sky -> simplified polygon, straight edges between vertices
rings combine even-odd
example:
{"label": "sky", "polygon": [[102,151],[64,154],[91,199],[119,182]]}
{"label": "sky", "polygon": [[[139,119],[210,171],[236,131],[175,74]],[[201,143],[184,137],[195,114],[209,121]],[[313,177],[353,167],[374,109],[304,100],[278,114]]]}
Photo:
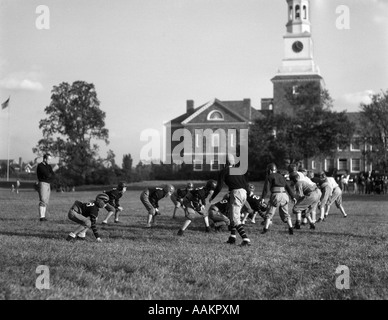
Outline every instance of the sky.
{"label": "sky", "polygon": [[[284,54],[283,37],[286,33],[287,3],[283,0],[68,0],[0,0],[0,103],[10,98],[9,107],[0,111],[0,159],[13,159],[17,162],[20,156],[26,162],[37,157],[31,150],[43,136],[38,122],[47,116],[43,110],[50,104],[51,89],[63,82],[72,83],[79,80],[94,83],[101,109],[106,112],[105,126],[109,131],[109,145],[100,144],[100,156],[105,158],[109,149],[116,155],[116,163],[121,167],[123,155],[131,154],[135,165],[139,162],[141,151],[147,143],[140,136],[149,130],[157,131],[162,143],[163,123],[185,113],[187,100],[194,100],[195,108],[216,98],[222,101],[250,99],[253,107],[260,110],[260,99],[273,97],[272,78],[276,75]],[[311,30],[314,43],[314,61],[319,67],[327,88],[334,101],[334,111],[359,112],[361,102],[368,103],[369,95],[388,90],[388,0],[310,0]]]}

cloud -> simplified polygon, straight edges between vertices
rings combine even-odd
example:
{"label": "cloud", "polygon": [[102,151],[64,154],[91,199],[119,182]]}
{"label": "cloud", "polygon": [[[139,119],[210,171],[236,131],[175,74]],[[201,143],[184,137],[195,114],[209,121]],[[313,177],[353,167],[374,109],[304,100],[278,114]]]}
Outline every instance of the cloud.
{"label": "cloud", "polygon": [[367,90],[363,91],[354,93],[348,93],[343,95],[337,99],[337,104],[341,105],[343,107],[350,109],[354,109],[360,106],[361,103],[368,104],[370,104],[372,101],[370,96],[376,93],[372,90]]}
{"label": "cloud", "polygon": [[0,87],[5,89],[12,90],[40,91],[43,90],[43,85],[39,82],[38,77],[39,79],[39,73],[35,72],[23,72],[15,73],[11,74],[4,78],[0,80]]}

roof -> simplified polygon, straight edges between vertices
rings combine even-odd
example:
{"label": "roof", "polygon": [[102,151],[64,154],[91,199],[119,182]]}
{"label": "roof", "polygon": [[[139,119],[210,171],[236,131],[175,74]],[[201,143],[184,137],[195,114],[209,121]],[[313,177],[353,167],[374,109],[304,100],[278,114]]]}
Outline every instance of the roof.
{"label": "roof", "polygon": [[221,101],[216,98],[203,104],[189,112],[187,112],[171,120],[171,124],[184,124],[188,122],[207,109],[215,104],[217,104],[227,109],[230,113],[234,114],[237,118],[244,122],[253,121],[258,118],[263,118],[264,116],[262,112],[256,109],[251,106],[251,119],[248,119],[244,114],[244,100],[232,101]]}

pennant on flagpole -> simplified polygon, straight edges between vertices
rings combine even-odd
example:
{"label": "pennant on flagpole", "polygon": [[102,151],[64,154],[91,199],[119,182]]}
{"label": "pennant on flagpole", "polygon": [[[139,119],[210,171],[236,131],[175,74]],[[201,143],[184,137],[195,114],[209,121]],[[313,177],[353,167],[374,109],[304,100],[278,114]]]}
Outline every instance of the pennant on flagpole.
{"label": "pennant on flagpole", "polygon": [[4,109],[8,107],[10,99],[10,96],[5,102],[1,104],[2,109]]}

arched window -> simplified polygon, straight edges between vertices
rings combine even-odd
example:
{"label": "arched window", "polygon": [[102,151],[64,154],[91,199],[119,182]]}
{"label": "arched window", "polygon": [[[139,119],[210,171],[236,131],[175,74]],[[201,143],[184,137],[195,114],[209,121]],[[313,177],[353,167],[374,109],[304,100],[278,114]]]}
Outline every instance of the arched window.
{"label": "arched window", "polygon": [[216,121],[222,121],[224,120],[224,116],[223,115],[220,111],[216,110],[214,110],[210,112],[207,117],[207,120]]}
{"label": "arched window", "polygon": [[296,19],[300,19],[300,6],[298,5],[296,5],[295,10],[295,15]]}
{"label": "arched window", "polygon": [[307,19],[307,8],[305,4],[303,7],[303,19]]}
{"label": "arched window", "polygon": [[292,14],[293,16],[293,8],[291,5],[289,8],[289,20],[292,20],[293,19]]}

